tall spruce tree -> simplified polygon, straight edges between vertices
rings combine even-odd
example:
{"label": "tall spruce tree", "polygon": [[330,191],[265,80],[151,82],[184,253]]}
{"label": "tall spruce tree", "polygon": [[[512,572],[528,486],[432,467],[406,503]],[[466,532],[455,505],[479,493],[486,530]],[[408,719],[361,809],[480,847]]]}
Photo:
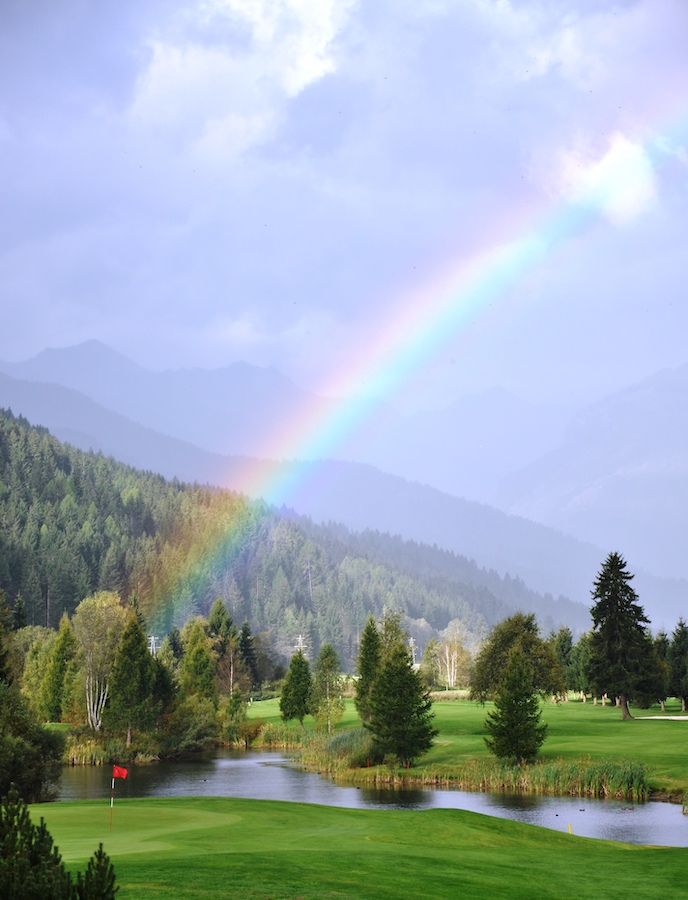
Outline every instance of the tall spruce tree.
{"label": "tall spruce tree", "polygon": [[431,700],[419,674],[414,669],[408,648],[402,644],[394,643],[389,651],[384,655],[371,688],[368,700],[369,718],[363,725],[371,731],[376,754],[383,758],[388,755],[396,756],[404,766],[412,765],[413,760],[430,748],[438,731],[432,725],[433,714]]}
{"label": "tall spruce tree", "polygon": [[491,752],[500,759],[513,760],[519,765],[533,761],[546,736],[547,726],[541,723],[540,699],[535,688],[533,670],[525,656],[520,652],[514,652],[509,659],[494,701],[494,710],[487,714],[485,726],[491,737],[485,737],[485,742]]}
{"label": "tall spruce tree", "polygon": [[381,655],[381,638],[375,621],[371,614],[368,619],[362,633],[357,664],[358,679],[356,683],[355,697],[354,702],[358,713],[364,723],[370,719],[370,693],[380,665]]}
{"label": "tall spruce tree", "polygon": [[279,703],[281,715],[284,720],[297,719],[303,729],[303,720],[310,710],[312,681],[309,663],[300,649],[292,657],[282,690]]}
{"label": "tall spruce tree", "polygon": [[594,584],[591,596],[595,602],[591,609],[593,628],[590,639],[590,655],[589,670],[592,684],[596,691],[618,699],[623,719],[632,718],[629,709],[629,700],[651,694],[656,696],[656,681],[658,666],[652,640],[646,628],[649,623],[635,591],[630,583],[634,576],[628,572],[625,559],[614,551],[608,555]]}
{"label": "tall spruce tree", "polygon": [[133,729],[144,730],[151,724],[154,712],[152,702],[155,678],[153,658],[149,652],[147,636],[140,617],[133,609],[129,620],[124,630],[114,663],[110,680],[110,696],[104,719],[106,726],[113,729],[120,729],[126,732],[126,746],[131,747]]}

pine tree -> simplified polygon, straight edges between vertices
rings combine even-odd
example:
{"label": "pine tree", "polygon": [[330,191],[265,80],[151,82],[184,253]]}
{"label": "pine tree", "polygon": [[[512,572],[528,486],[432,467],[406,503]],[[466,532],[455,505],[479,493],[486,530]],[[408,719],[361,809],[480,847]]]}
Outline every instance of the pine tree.
{"label": "pine tree", "polygon": [[110,728],[126,730],[126,746],[131,747],[133,729],[143,730],[151,723],[153,714],[152,701],[155,674],[152,656],[149,651],[147,637],[139,615],[133,610],[126,626],[116,655],[110,679],[110,697],[105,716],[105,724]]}
{"label": "pine tree", "polygon": [[533,671],[524,655],[516,651],[508,662],[494,702],[495,710],[489,713],[485,721],[485,726],[491,737],[484,740],[491,753],[501,759],[515,759],[517,766],[524,762],[531,762],[535,757],[546,736],[547,726],[540,723],[540,701],[534,685]]}
{"label": "pine tree", "polygon": [[345,707],[342,690],[341,667],[339,659],[333,646],[325,643],[321,648],[314,666],[311,708],[317,722],[326,724],[327,733],[331,734],[333,725],[342,717]]}
{"label": "pine tree", "polygon": [[303,721],[310,708],[312,682],[309,664],[302,651],[298,650],[292,657],[282,690],[279,703],[281,715],[284,720],[297,719],[303,729]]}
{"label": "pine tree", "polygon": [[253,636],[248,622],[244,622],[239,633],[239,654],[249,674],[252,689],[257,689],[260,685],[260,678]]}
{"label": "pine tree", "polygon": [[667,661],[669,668],[669,694],[681,700],[682,711],[686,711],[686,701],[688,697],[688,626],[683,618],[679,618],[678,622],[673,632],[667,655]]}
{"label": "pine tree", "polygon": [[396,756],[404,766],[410,765],[413,760],[430,748],[438,731],[432,725],[433,714],[431,701],[420,676],[414,669],[408,648],[395,642],[389,652],[385,654],[372,685],[368,701],[369,719],[363,723],[372,733],[374,747],[377,755],[383,758],[388,755]]}
{"label": "pine tree", "polygon": [[32,823],[26,804],[15,789],[11,788],[0,804],[0,897],[27,900],[113,900],[118,890],[113,866],[101,843],[89,861],[85,873],[78,872],[76,885],[67,870],[42,817],[38,826]]}
{"label": "pine tree", "polygon": [[370,719],[370,691],[379,669],[381,656],[381,638],[374,618],[370,616],[367,621],[361,637],[357,666],[358,679],[356,683],[356,690],[354,703],[358,713],[364,723]]}
{"label": "pine tree", "polygon": [[638,696],[656,695],[656,686],[651,683],[656,679],[658,666],[651,639],[645,627],[649,622],[630,583],[634,576],[627,571],[625,560],[617,553],[609,553],[594,584],[592,596],[595,601],[591,609],[593,629],[590,639],[590,670],[591,680],[596,691],[619,699],[623,719],[631,718],[628,701]]}

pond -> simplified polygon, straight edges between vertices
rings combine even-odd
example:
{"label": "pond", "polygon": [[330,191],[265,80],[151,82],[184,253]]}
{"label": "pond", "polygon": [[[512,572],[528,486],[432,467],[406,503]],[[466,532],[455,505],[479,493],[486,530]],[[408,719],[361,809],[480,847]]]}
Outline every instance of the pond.
{"label": "pond", "polygon": [[[116,798],[203,796],[282,800],[351,808],[386,808],[407,809],[458,808],[567,832],[569,825],[575,835],[641,844],[688,847],[688,816],[683,815],[680,805],[655,802],[642,803],[506,794],[496,794],[437,789],[360,788],[340,785],[291,765],[284,755],[272,752],[219,751],[214,755],[188,762],[165,762],[142,766],[130,766],[128,780],[116,780]],[[109,798],[111,767],[75,767],[64,769],[61,781],[60,800]]]}

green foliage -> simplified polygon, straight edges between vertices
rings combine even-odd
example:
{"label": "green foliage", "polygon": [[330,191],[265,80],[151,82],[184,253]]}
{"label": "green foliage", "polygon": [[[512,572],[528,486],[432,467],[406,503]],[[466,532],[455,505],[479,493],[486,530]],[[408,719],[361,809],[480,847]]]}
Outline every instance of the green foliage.
{"label": "green foliage", "polygon": [[683,711],[685,710],[688,696],[688,626],[683,618],[680,618],[673,632],[666,656],[669,669],[669,684],[668,691],[671,695],[681,699]]}
{"label": "green foliage", "polygon": [[628,705],[630,699],[657,698],[661,692],[660,670],[651,637],[645,627],[649,622],[630,583],[634,576],[627,571],[625,560],[617,553],[609,553],[594,584],[592,595],[595,602],[592,607],[593,631],[590,638],[590,680],[597,692],[619,698],[624,720],[630,717]]}
{"label": "green foliage", "polygon": [[122,607],[119,596],[115,593],[102,591],[85,599],[79,604],[72,620],[72,627],[85,659],[85,682],[86,704],[88,724],[96,733],[102,729],[103,716],[109,693],[109,683],[121,637],[127,621],[127,611]]}
{"label": "green foliage", "polygon": [[76,897],[80,900],[109,900],[115,896],[119,889],[116,885],[114,866],[105,852],[101,843],[96,851],[89,861],[85,873],[77,872]]}
{"label": "green foliage", "polygon": [[532,669],[534,689],[540,693],[553,695],[563,693],[565,689],[563,671],[550,643],[541,639],[534,614],[517,613],[495,626],[476,659],[471,685],[471,698],[483,703],[488,699],[498,695],[511,655],[520,654],[528,659]]}
{"label": "green foliage", "polygon": [[101,844],[89,862],[85,873],[78,872],[76,885],[66,868],[43,819],[37,827],[32,823],[25,803],[13,787],[0,803],[0,896],[5,900],[112,900],[117,892],[114,869]]}
{"label": "green foliage", "polygon": [[206,632],[206,622],[200,617],[196,617],[187,624],[185,636],[185,647],[180,669],[181,690],[186,697],[194,696],[209,698],[216,707],[218,700],[215,683],[215,659],[212,647],[212,642]]}
{"label": "green foliage", "polygon": [[156,669],[153,658],[149,651],[147,637],[139,616],[132,612],[122,635],[109,680],[109,703],[103,718],[108,729],[123,730],[127,733],[126,746],[131,746],[133,729],[144,729],[153,723],[157,711],[153,703]]}
{"label": "green foliage", "polygon": [[239,643],[238,647],[240,656],[249,675],[250,681],[250,689],[258,688],[260,685],[260,676],[255,646],[250,626],[248,622],[244,622],[239,633]]}
{"label": "green foliage", "polygon": [[485,726],[491,737],[484,739],[489,751],[501,759],[514,760],[518,766],[523,762],[532,762],[545,739],[548,727],[540,721],[541,717],[538,694],[535,690],[533,672],[528,660],[520,653],[512,653],[494,701],[495,709],[486,717]]}
{"label": "green foliage", "polygon": [[356,683],[355,706],[363,722],[369,721],[371,715],[370,702],[370,694],[380,663],[382,648],[380,635],[374,618],[369,616],[362,634],[357,664],[357,670],[358,678]]}
{"label": "green foliage", "polygon": [[61,760],[64,744],[63,734],[41,727],[31,712],[27,700],[20,694],[16,685],[0,681],[0,795],[7,794],[11,784],[15,784],[21,796],[29,803],[52,798],[61,770]]}
{"label": "green foliage", "polygon": [[180,758],[216,746],[219,736],[219,724],[215,704],[209,699],[193,694],[179,701],[164,722],[164,736],[162,750],[162,756]]}
{"label": "green foliage", "polygon": [[321,648],[314,666],[311,700],[311,710],[317,722],[325,726],[328,734],[332,733],[333,726],[339,721],[343,714],[345,706],[343,696],[341,669],[340,661],[333,646],[325,643]]}
{"label": "green foliage", "polygon": [[47,720],[53,722],[58,722],[62,721],[63,710],[66,706],[66,695],[69,688],[69,675],[73,678],[75,669],[75,659],[77,652],[77,643],[69,620],[65,613],[60,621],[58,633],[48,657],[44,676],[41,687],[41,708]]}
{"label": "green foliage", "polygon": [[411,764],[415,759],[430,748],[438,731],[432,725],[432,703],[419,675],[413,668],[409,652],[403,644],[394,641],[390,650],[384,653],[380,666],[371,688],[369,700],[370,718],[364,725],[373,734],[373,745],[378,757],[383,758],[388,755],[396,756],[403,765]]}
{"label": "green foliage", "polygon": [[297,719],[303,728],[303,721],[310,708],[312,685],[310,667],[307,660],[300,649],[292,657],[282,690],[279,703],[281,716],[284,720]]}
{"label": "green foliage", "polygon": [[[486,621],[507,613],[513,604],[528,608],[539,599],[515,579],[501,579],[452,554],[371,533],[356,535],[338,526],[320,527],[303,518],[287,521],[261,503],[251,503],[233,493],[180,484],[59,443],[44,429],[31,428],[25,420],[0,411],[0,520],[0,587],[11,597],[22,596],[27,623],[56,626],[63,611],[72,616],[78,603],[100,590],[118,593],[125,600],[135,592],[152,632],[163,635],[197,613],[207,615],[219,597],[234,621],[248,621],[255,634],[270,633],[282,653],[301,632],[314,648],[331,642],[347,670],[353,663],[360,628],[368,613],[381,616],[386,606],[402,610],[413,619],[425,618],[438,631],[458,616],[474,638],[486,632]],[[253,690],[268,678],[245,645],[241,649]],[[212,561],[203,549],[210,544],[218,549]]]}

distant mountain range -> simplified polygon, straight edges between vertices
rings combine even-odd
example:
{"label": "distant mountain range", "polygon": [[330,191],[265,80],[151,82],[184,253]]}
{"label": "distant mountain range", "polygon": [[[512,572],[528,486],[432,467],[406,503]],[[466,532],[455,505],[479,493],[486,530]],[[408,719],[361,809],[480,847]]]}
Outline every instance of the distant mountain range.
{"label": "distant mountain range", "polygon": [[[655,626],[670,626],[686,609],[688,565],[678,552],[674,567],[647,564],[658,544],[669,561],[682,539],[680,485],[687,483],[681,461],[681,426],[671,414],[672,403],[680,403],[680,384],[666,373],[641,390],[624,392],[619,414],[614,396],[578,416],[564,433],[561,410],[549,428],[533,428],[528,439],[519,438],[518,419],[506,414],[519,406],[501,392],[453,407],[444,424],[448,433],[474,435],[474,443],[486,442],[484,454],[488,459],[495,442],[510,446],[496,422],[502,422],[507,433],[513,433],[514,460],[521,463],[541,440],[548,453],[516,473],[505,475],[498,497],[510,514],[380,471],[370,465],[340,461],[257,461],[249,457],[249,448],[269,442],[269,428],[285,422],[305,403],[324,412],[332,402],[308,396],[278,372],[240,364],[216,371],[152,373],[93,340],[72,349],[47,351],[22,364],[0,363],[0,388],[0,403],[82,449],[94,448],[136,466],[185,480],[212,483],[247,491],[270,480],[292,487],[284,502],[317,521],[340,521],[354,529],[370,528],[441,546],[474,559],[482,566],[523,579],[533,590],[567,596],[588,606],[590,587],[605,554],[613,548],[623,552],[637,575],[636,585]],[[397,440],[397,471],[412,463],[431,472],[440,465],[421,445],[434,446],[442,419],[441,413],[417,415],[413,441],[398,442],[403,422],[390,411],[384,411],[391,445]],[[599,477],[622,510],[622,527],[614,530],[615,511],[607,509],[605,492],[587,494],[588,505],[571,503],[571,497],[586,498],[585,478]],[[674,469],[666,464],[661,477],[638,464],[644,450],[649,461],[664,446],[673,448]],[[648,502],[643,515],[630,515],[633,504],[643,501],[637,487],[645,484]],[[605,460],[613,459],[618,455],[617,476],[605,484]],[[505,470],[497,452],[478,477],[487,481],[487,470]],[[672,509],[671,529],[652,527],[666,509]],[[525,422],[544,421],[539,410],[522,405]],[[621,454],[616,433],[628,421],[626,455]],[[674,393],[659,410],[655,393],[664,395],[670,385]],[[490,421],[489,409],[493,416],[489,441],[478,420]],[[558,449],[549,448],[559,430],[565,435]],[[552,522],[556,530],[528,520],[525,516]],[[659,578],[640,570],[643,566],[650,572],[673,575],[675,579]],[[653,494],[662,476],[665,480],[664,493]],[[559,528],[579,535],[588,541],[567,537]],[[247,447],[244,455],[226,450],[232,447]],[[670,473],[676,474],[676,487],[669,487]],[[623,459],[636,461],[623,470]],[[610,426],[599,431],[605,416]],[[642,425],[651,421],[651,435]]]}

